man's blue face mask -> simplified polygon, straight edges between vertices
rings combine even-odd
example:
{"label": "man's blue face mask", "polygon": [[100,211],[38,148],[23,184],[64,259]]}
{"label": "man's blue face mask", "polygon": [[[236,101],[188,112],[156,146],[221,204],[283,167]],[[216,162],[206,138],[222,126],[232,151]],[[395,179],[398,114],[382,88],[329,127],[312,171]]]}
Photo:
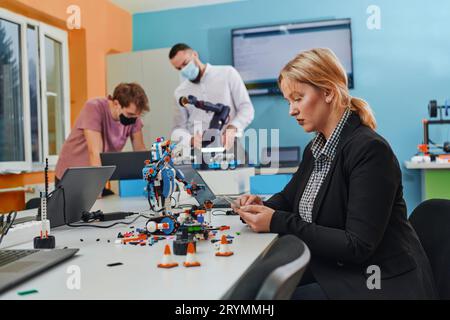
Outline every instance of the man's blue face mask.
{"label": "man's blue face mask", "polygon": [[191,81],[194,81],[198,76],[200,71],[199,67],[195,64],[194,60],[192,59],[189,64],[186,65],[181,71],[181,75],[185,78]]}

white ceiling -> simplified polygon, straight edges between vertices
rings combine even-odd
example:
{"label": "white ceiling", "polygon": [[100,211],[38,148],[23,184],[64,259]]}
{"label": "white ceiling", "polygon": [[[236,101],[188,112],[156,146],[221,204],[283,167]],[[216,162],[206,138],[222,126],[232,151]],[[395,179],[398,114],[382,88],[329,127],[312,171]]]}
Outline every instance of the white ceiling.
{"label": "white ceiling", "polygon": [[241,0],[110,0],[111,2],[133,14],[143,12],[159,11],[178,8],[191,7],[231,2],[238,1],[243,1]]}

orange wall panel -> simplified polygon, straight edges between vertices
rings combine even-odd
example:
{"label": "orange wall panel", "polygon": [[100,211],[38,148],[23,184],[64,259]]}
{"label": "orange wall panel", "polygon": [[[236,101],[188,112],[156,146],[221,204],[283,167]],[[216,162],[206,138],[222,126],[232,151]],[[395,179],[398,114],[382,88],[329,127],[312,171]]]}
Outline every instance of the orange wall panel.
{"label": "orange wall panel", "polygon": [[[1,188],[13,188],[25,186],[25,185],[40,184],[44,183],[44,176],[43,172],[35,172],[33,173],[28,173],[20,175],[0,175],[0,184]],[[5,213],[16,210],[23,210],[25,207],[25,196],[23,192],[9,192],[7,193],[0,193],[0,214]],[[49,172],[49,182],[52,183],[54,182],[54,172]]]}

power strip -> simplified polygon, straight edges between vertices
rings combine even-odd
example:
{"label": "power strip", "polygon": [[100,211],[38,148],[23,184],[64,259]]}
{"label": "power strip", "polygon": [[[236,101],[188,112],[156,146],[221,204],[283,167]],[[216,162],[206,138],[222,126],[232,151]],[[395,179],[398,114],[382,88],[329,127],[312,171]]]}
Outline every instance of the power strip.
{"label": "power strip", "polygon": [[12,226],[4,237],[0,246],[2,249],[29,242],[32,242],[35,237],[39,235],[42,228],[42,224],[41,221],[30,221],[28,222],[20,223]]}

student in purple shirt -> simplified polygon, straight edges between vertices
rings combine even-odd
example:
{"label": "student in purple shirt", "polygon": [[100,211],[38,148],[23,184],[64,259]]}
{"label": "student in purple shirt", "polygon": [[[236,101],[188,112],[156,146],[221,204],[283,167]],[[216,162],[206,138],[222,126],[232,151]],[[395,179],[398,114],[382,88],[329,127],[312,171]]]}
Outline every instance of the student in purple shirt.
{"label": "student in purple shirt", "polygon": [[80,113],[69,136],[66,140],[60,153],[58,162],[56,166],[55,179],[55,184],[58,184],[66,169],[70,167],[101,166],[100,153],[107,152],[120,152],[125,145],[128,138],[131,138],[134,151],[142,151],[146,150],[142,132],[143,123],[140,117],[146,112],[150,112],[148,99],[143,89],[140,85],[133,83],[121,83],[115,89],[113,95],[106,98],[97,98],[87,101]]}

